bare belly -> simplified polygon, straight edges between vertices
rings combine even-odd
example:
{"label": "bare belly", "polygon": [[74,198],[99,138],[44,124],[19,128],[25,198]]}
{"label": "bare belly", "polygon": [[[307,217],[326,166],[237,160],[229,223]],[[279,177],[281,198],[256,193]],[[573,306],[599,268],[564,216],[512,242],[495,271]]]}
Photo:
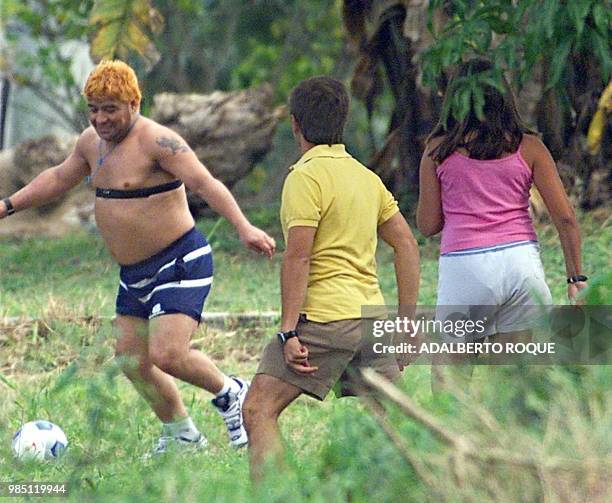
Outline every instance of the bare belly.
{"label": "bare belly", "polygon": [[194,221],[188,209],[184,188],[170,192],[154,195],[147,198],[121,199],[112,199],[96,198],[95,205],[95,216],[98,228],[111,254],[120,265],[130,265],[141,261],[161,251],[188,231],[194,226]]}

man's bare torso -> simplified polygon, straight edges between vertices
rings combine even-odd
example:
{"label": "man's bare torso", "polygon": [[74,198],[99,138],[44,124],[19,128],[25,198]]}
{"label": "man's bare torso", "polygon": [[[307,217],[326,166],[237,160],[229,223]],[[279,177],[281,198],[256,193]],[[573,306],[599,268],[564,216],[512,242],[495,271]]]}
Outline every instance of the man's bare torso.
{"label": "man's bare torso", "polygon": [[[165,248],[193,227],[194,221],[188,209],[185,187],[181,186],[177,189],[143,198],[119,199],[95,198],[95,218],[101,234],[112,256],[122,265],[134,264],[151,256]],[[83,133],[82,152],[94,175],[91,185],[95,188],[130,190],[152,187],[172,181],[174,177],[161,168],[146,147],[156,133],[163,133],[163,128],[149,119],[140,117],[126,138],[121,142],[105,157],[102,165],[97,170],[97,164],[100,154],[100,139],[92,127]],[[102,156],[107,153],[111,145],[102,142]]]}

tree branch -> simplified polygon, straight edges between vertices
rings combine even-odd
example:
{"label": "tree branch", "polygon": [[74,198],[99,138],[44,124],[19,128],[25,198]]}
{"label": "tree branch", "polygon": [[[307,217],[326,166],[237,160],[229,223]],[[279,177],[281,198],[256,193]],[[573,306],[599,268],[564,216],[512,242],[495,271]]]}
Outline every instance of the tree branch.
{"label": "tree branch", "polygon": [[371,369],[363,369],[362,375],[367,384],[400,407],[406,414],[424,425],[446,443],[456,446],[466,441],[456,434],[448,432],[439,422],[436,418],[416,405],[411,398],[402,392],[389,381]]}
{"label": "tree branch", "polygon": [[422,424],[435,434],[441,440],[455,449],[454,459],[468,458],[485,463],[496,462],[523,468],[532,471],[537,477],[543,469],[550,471],[562,471],[583,473],[592,470],[603,470],[607,477],[612,477],[612,455],[602,459],[534,458],[496,449],[476,448],[471,440],[455,433],[448,432],[434,417],[414,403],[411,398],[401,391],[389,381],[371,369],[365,369],[360,372],[366,384],[397,405],[410,417]]}
{"label": "tree branch", "polygon": [[386,412],[383,406],[376,399],[366,396],[359,397],[367,409],[368,409],[383,431],[400,454],[408,463],[413,469],[416,474],[420,478],[432,489],[436,489],[435,479],[429,475],[426,468],[419,459],[412,454],[405,440],[392,426],[388,421]]}

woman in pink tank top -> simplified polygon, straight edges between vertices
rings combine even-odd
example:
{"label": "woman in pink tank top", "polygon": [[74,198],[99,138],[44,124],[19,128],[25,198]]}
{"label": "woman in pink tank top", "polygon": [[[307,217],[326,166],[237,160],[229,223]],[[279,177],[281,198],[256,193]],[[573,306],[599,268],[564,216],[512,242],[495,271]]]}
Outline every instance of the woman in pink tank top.
{"label": "woman in pink tank top", "polygon": [[[428,138],[420,167],[420,190],[417,214],[417,226],[426,237],[442,232],[437,305],[437,316],[444,316],[443,306],[470,305],[472,315],[478,306],[493,306],[496,322],[477,338],[499,334],[513,334],[529,331],[529,324],[519,309],[527,305],[548,304],[552,303],[539,257],[537,239],[529,213],[529,192],[533,183],[540,193],[558,232],[565,259],[569,299],[574,300],[579,290],[586,287],[586,279],[581,270],[580,234],[576,218],[549,151],[533,132],[523,125],[507,83],[505,94],[492,86],[484,86],[483,120],[479,120],[473,106],[463,121],[450,116],[445,124],[441,119]],[[493,69],[491,63],[482,59],[475,59],[461,65],[455,78],[463,78]],[[447,92],[444,99],[446,108],[453,92]]]}

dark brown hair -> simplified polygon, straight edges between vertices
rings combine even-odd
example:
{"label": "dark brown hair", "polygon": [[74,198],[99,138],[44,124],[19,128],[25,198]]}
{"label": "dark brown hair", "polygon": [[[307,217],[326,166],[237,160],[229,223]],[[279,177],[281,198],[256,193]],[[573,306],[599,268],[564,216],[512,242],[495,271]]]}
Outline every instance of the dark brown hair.
{"label": "dark brown hair", "polygon": [[289,106],[290,112],[295,118],[304,137],[307,141],[316,145],[323,144],[335,144],[343,142],[343,133],[348,113],[349,103],[349,96],[343,83],[330,77],[321,76],[307,79],[298,84],[292,91],[289,98]]}
{"label": "dark brown hair", "polygon": [[[492,85],[484,83],[483,88],[484,93],[483,120],[479,120],[472,99],[469,111],[462,121],[457,120],[451,112],[445,124],[442,117],[427,139],[427,143],[438,137],[443,137],[442,141],[432,149],[429,155],[435,162],[440,163],[459,148],[464,147],[468,152],[470,157],[477,159],[493,159],[501,157],[505,153],[515,152],[518,148],[524,133],[535,133],[523,124],[518,112],[513,95],[506,81],[502,76],[504,92]],[[482,58],[476,58],[460,65],[453,79],[463,78],[492,70],[493,66],[490,61]],[[446,110],[455,88],[452,79],[445,94],[443,106]]]}

